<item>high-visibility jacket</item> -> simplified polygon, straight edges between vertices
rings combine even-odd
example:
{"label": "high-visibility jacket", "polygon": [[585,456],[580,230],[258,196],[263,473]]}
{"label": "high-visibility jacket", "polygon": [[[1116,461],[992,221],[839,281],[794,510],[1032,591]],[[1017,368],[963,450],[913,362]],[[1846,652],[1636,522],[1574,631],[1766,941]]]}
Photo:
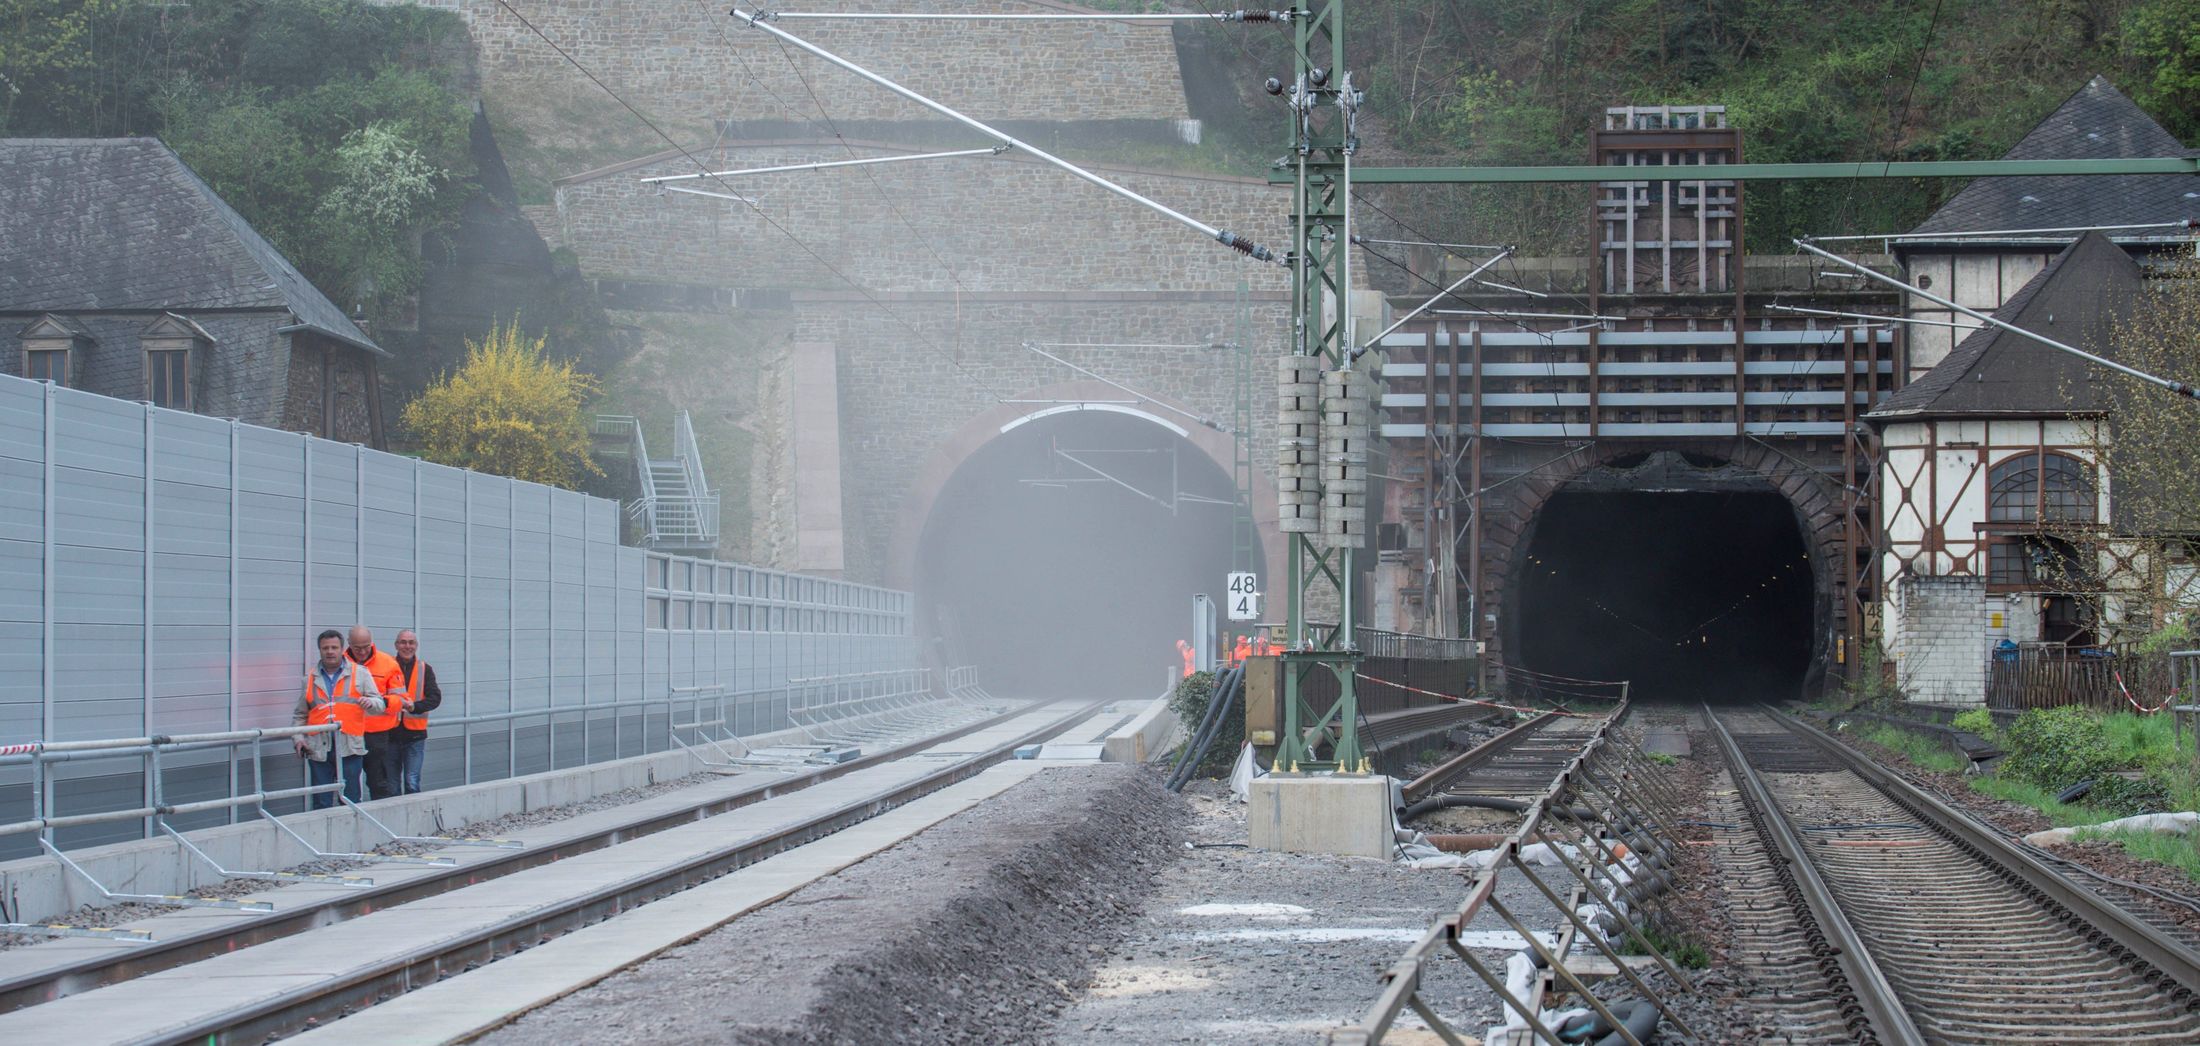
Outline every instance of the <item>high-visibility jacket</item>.
{"label": "high-visibility jacket", "polygon": [[353,656],[347,646],[346,659],[362,666],[372,678],[385,702],[384,710],[380,714],[365,716],[364,729],[369,733],[385,732],[398,725],[404,702],[411,697],[402,671],[395,658],[377,647],[371,649],[370,657],[362,661]]}
{"label": "high-visibility jacket", "polygon": [[1187,678],[1196,673],[1195,658],[1195,648],[1185,641],[1179,640],[1177,644],[1182,660],[1182,675]]}
{"label": "high-visibility jacket", "polygon": [[[403,688],[395,706],[402,708],[405,702],[417,700],[422,696],[421,681],[424,677],[426,663],[416,658],[410,672],[405,672],[403,665],[399,665],[399,685]],[[407,730],[425,731],[428,726],[428,718],[424,712],[416,713],[408,710],[402,714],[399,722]]]}
{"label": "high-visibility jacket", "polygon": [[347,661],[333,693],[325,688],[318,664],[309,672],[306,700],[308,707],[306,725],[319,725],[334,721],[339,727],[339,732],[357,737],[366,733],[367,713],[358,701],[363,692],[360,676],[365,670],[361,665]]}
{"label": "high-visibility jacket", "polygon": [[1241,635],[1235,641],[1232,652],[1232,664],[1242,664],[1252,655],[1253,645],[1249,637]]}

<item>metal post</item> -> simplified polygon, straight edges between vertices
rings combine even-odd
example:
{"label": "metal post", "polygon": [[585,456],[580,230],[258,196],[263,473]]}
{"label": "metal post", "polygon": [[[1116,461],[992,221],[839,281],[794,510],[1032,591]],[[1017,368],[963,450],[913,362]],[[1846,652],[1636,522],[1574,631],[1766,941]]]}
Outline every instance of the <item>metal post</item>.
{"label": "metal post", "polygon": [[[141,407],[141,449],[142,479],[140,624],[141,686],[141,722],[146,735],[154,735],[153,676],[153,548],[154,536],[153,515],[155,510],[154,407],[148,403]],[[148,807],[157,807],[160,790],[158,752],[156,748],[143,770],[145,778],[141,783],[141,792]],[[150,839],[154,831],[154,818],[148,815],[141,824],[141,835]]]}
{"label": "metal post", "polygon": [[[1349,367],[1353,353],[1350,301],[1350,162],[1357,145],[1354,121],[1359,99],[1344,68],[1343,0],[1328,0],[1317,9],[1294,11],[1294,75],[1288,94],[1292,123],[1289,145],[1294,155],[1293,267],[1294,354],[1318,358],[1325,369]],[[1352,586],[1358,565],[1356,551],[1350,547],[1326,548],[1302,533],[1289,535],[1287,612],[1290,653],[1283,657],[1285,720],[1276,755],[1279,766],[1357,771],[1366,764],[1357,739],[1356,650],[1351,646],[1356,614]],[[1326,713],[1317,713],[1314,726],[1339,723],[1338,738],[1326,760],[1309,744],[1299,717],[1304,677],[1319,666],[1338,679],[1339,696]],[[1311,586],[1323,585],[1338,598],[1338,628],[1327,636],[1310,636],[1306,618]]]}
{"label": "metal post", "polygon": [[[227,660],[225,666],[227,684],[226,725],[229,730],[237,730],[238,696],[239,622],[240,546],[240,469],[238,464],[241,424],[237,419],[229,419],[227,432],[229,481],[228,520]],[[239,777],[236,752],[232,749],[226,757],[229,794],[234,796],[238,793]],[[227,811],[228,823],[237,824],[239,817],[236,806]],[[259,744],[255,741],[250,751],[254,760],[259,758]]]}
{"label": "metal post", "polygon": [[[463,570],[461,615],[463,692],[461,702],[461,716],[470,719],[474,711],[471,707],[471,694],[476,679],[472,667],[474,650],[473,623],[473,564],[472,545],[473,472],[467,471],[461,474],[463,494],[462,525],[462,558]],[[465,784],[475,783],[471,740],[472,726],[470,722],[461,726],[462,769]]]}
{"label": "metal post", "polygon": [[[56,385],[48,383],[43,387],[42,446],[42,608],[40,676],[41,694],[41,741],[50,742],[56,739],[55,669],[56,519]],[[34,775],[34,804],[37,816],[46,818],[54,808],[53,783],[49,775],[38,773]],[[53,832],[48,828],[40,833],[42,843],[51,844]]]}

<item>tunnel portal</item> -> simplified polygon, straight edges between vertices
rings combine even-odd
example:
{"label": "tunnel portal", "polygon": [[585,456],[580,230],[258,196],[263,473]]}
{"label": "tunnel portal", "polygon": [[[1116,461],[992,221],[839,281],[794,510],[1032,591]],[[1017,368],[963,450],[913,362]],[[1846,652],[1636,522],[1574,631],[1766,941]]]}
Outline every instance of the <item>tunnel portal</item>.
{"label": "tunnel portal", "polygon": [[1189,637],[1194,593],[1218,595],[1232,562],[1232,482],[1224,469],[1170,426],[1138,414],[1087,409],[1052,413],[1013,426],[974,451],[951,475],[924,524],[915,571],[918,637],[937,664],[975,664],[987,689],[1001,696],[1149,698],[1160,691],[1177,656],[1175,642]]}
{"label": "tunnel portal", "polygon": [[1817,597],[1813,566],[1791,503],[1777,491],[1578,490],[1564,487],[1544,504],[1516,568],[1517,590],[1511,647],[1523,668],[1575,677],[1630,680],[1637,698],[1736,701],[1798,696],[1811,669]]}

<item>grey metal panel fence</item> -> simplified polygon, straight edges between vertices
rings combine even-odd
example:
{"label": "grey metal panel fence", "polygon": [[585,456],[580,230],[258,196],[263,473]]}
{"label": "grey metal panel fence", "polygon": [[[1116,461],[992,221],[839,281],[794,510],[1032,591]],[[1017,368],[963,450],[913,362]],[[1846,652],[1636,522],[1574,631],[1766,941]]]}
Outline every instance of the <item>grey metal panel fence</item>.
{"label": "grey metal panel fence", "polygon": [[[901,669],[915,664],[906,593],[620,547],[617,503],[332,442],[0,376],[0,744],[258,729],[288,724],[317,631],[365,622],[386,647],[400,628],[416,628],[447,697],[432,723],[427,784],[438,788],[666,749],[673,700],[730,694],[738,728],[751,734],[789,727],[787,680]],[[135,757],[63,762],[47,778],[44,810],[56,815],[137,806],[153,793]],[[170,804],[232,794],[253,768],[212,749],[162,764],[162,797]],[[0,767],[0,823],[31,815],[27,770]],[[304,771],[284,743],[259,753],[269,788],[300,785]],[[62,830],[64,846],[133,837],[145,826],[127,823]],[[36,851],[31,839],[0,840],[0,858]],[[183,826],[231,817],[209,810]]]}

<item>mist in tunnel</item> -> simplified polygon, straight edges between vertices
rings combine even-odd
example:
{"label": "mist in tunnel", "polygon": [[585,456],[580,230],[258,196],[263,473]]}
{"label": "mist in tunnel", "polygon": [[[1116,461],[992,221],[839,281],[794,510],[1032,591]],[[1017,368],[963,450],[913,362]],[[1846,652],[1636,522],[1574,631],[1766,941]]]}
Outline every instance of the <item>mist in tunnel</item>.
{"label": "mist in tunnel", "polygon": [[1180,664],[1175,642],[1189,637],[1194,593],[1219,597],[1232,557],[1232,483],[1226,472],[1187,440],[1148,419],[1085,409],[1039,418],[1005,432],[972,454],[953,474],[924,527],[916,575],[918,637],[937,664],[977,666],[985,689],[1002,697],[1148,698],[1161,691],[1169,666]]}
{"label": "mist in tunnel", "polygon": [[1635,696],[1654,699],[1738,701],[1796,696],[1805,679],[1812,651],[1814,575],[1792,506],[1778,493],[1636,492],[1561,492],[1546,502],[1520,562],[1515,635],[1518,662],[1530,669],[1576,677],[1632,681]]}

